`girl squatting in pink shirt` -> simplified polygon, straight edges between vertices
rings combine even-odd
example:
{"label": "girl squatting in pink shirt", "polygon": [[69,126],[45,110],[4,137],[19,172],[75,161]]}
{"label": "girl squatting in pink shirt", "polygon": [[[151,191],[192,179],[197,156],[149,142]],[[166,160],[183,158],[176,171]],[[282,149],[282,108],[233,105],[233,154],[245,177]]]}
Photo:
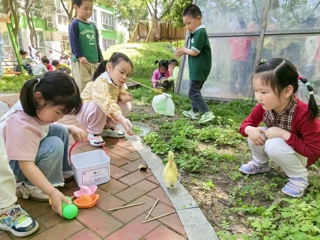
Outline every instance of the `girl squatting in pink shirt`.
{"label": "girl squatting in pink shirt", "polygon": [[[241,166],[239,170],[246,174],[255,174],[270,171],[269,160],[273,160],[285,172],[289,179],[288,183],[282,188],[282,192],[287,195],[297,198],[302,196],[309,183],[307,177],[308,173],[307,168],[318,160],[320,156],[320,122],[318,118],[318,107],[313,94],[313,89],[308,80],[299,76],[296,68],[290,61],[280,58],[274,58],[267,61],[263,59],[256,68],[253,77],[253,86],[258,103],[254,108],[251,113],[243,122],[240,127],[240,133],[247,138],[253,159],[248,163]],[[307,87],[310,94],[309,103],[307,104],[298,99],[297,94],[299,80],[303,82]],[[259,127],[261,121],[265,123],[266,127]]]}
{"label": "girl squatting in pink shirt", "polygon": [[[24,198],[28,198],[34,200],[48,202],[49,197],[51,199],[52,209],[62,216],[61,202],[70,202],[56,187],[63,186],[65,181],[72,176],[72,171],[68,161],[68,155],[69,133],[71,133],[74,139],[81,142],[85,140],[87,136],[86,132],[76,126],[70,125],[65,125],[57,123],[64,115],[69,114],[71,115],[76,114],[80,111],[82,104],[79,90],[73,78],[68,75],[58,71],[44,73],[42,78],[28,80],[23,86],[20,92],[20,99],[1,119],[1,127],[3,127],[3,137],[10,166],[15,176],[18,183],[22,183],[20,190]],[[15,195],[8,198],[15,199]],[[10,187],[15,189],[15,184]]]}

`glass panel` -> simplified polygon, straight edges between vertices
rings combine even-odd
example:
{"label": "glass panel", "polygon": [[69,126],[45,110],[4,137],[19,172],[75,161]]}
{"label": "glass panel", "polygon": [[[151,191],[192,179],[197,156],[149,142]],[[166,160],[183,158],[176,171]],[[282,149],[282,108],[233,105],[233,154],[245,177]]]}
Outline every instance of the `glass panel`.
{"label": "glass panel", "polygon": [[267,26],[267,31],[272,31],[272,28],[279,31],[282,30],[292,30],[319,29],[319,21],[320,11],[319,0],[297,0],[293,1],[283,0],[272,0],[272,2],[268,17],[268,21],[272,26]]}
{"label": "glass panel", "polygon": [[[251,73],[255,64],[257,37],[237,37],[233,38],[222,38],[210,39],[212,54],[212,58],[213,60],[210,74],[202,89],[202,93],[204,97],[212,99],[221,100],[242,99],[250,97],[251,83]],[[180,89],[181,93],[186,94],[188,93],[189,81],[189,73],[188,64],[186,60],[186,64],[184,71]]]}
{"label": "glass panel", "polygon": [[[315,89],[314,92],[319,105],[320,101],[320,92],[319,94],[320,86],[320,35],[289,35],[285,36],[267,37],[264,40],[263,46],[262,57],[268,59],[274,57],[278,57],[285,58],[292,62],[296,66],[301,76],[306,77]],[[305,93],[300,92],[299,96],[302,100],[306,101]]]}
{"label": "glass panel", "polygon": [[227,0],[223,1],[207,0],[200,0],[196,2],[200,8],[202,12],[202,22],[206,27],[208,34],[223,33],[229,33],[235,31],[251,31],[253,30],[248,28],[249,23],[253,23],[260,27],[263,13],[265,6],[266,0]]}

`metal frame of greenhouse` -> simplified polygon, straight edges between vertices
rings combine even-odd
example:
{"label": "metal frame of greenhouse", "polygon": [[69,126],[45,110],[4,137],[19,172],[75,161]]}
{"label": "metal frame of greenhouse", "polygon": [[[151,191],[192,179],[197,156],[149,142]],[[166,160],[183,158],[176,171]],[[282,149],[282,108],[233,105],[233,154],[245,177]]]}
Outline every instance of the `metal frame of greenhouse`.
{"label": "metal frame of greenhouse", "polygon": [[[251,82],[251,74],[258,61],[262,58],[285,57],[295,64],[300,74],[308,78],[315,88],[316,98],[320,104],[320,0],[296,0],[292,1],[286,0],[199,0],[193,1],[202,11],[202,21],[207,30],[212,52],[212,70],[202,89],[202,93],[205,98],[216,101],[228,101],[238,99],[255,98]],[[188,95],[188,88],[189,78],[187,57],[183,57],[180,64],[179,79],[177,83],[176,92],[184,95]],[[299,93],[301,98],[309,98],[301,87]],[[184,42],[187,47],[188,32]],[[319,59],[315,56],[319,50]],[[241,89],[236,92],[234,86]],[[248,27],[255,24],[255,27]]]}

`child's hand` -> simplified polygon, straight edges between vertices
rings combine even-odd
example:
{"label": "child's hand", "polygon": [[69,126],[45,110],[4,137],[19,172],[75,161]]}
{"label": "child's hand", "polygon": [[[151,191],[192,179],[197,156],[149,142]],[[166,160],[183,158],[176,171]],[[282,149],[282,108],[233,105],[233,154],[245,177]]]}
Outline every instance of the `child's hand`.
{"label": "child's hand", "polygon": [[291,135],[290,132],[287,131],[278,127],[270,127],[272,128],[268,128],[265,132],[266,137],[269,138],[281,138],[285,140],[288,140],[289,139]]}
{"label": "child's hand", "polygon": [[122,123],[123,126],[127,134],[130,136],[134,135],[134,133],[132,129],[132,125],[129,119],[125,118],[125,119]]}
{"label": "child's hand", "polygon": [[71,125],[70,127],[69,125],[69,129],[68,127],[70,133],[71,133],[73,137],[76,142],[82,142],[86,140],[87,138],[87,133],[83,130],[73,125]]}
{"label": "child's hand", "polygon": [[118,98],[124,103],[131,101],[132,101],[132,94],[127,92],[122,92],[124,93],[120,93]]}
{"label": "child's hand", "polygon": [[53,194],[48,195],[51,201],[52,210],[56,212],[61,216],[63,217],[62,210],[62,201],[63,201],[68,204],[70,204],[69,200],[58,190],[56,188],[55,191],[51,193]]}
{"label": "child's hand", "polygon": [[89,63],[88,62],[86,58],[84,57],[80,57],[79,59],[80,63],[85,64]]}
{"label": "child's hand", "polygon": [[254,145],[256,145],[260,146],[264,145],[265,141],[266,141],[265,130],[259,127],[258,128],[250,126],[246,127],[245,131],[248,136]]}
{"label": "child's hand", "polygon": [[187,48],[184,47],[180,47],[182,48],[178,48],[174,55],[174,58],[178,58],[183,55],[185,54],[185,49]]}

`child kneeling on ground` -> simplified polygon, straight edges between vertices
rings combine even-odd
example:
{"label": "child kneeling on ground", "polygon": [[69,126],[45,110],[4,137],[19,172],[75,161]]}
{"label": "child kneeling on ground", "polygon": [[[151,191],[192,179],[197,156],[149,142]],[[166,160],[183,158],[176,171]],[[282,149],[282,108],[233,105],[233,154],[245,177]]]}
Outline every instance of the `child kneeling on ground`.
{"label": "child kneeling on ground", "polygon": [[[0,119],[3,129],[3,137],[5,144],[10,166],[16,178],[16,182],[22,183],[20,188],[23,198],[47,203],[50,197],[52,209],[62,216],[61,201],[69,203],[68,199],[56,188],[64,186],[65,182],[73,177],[72,170],[68,160],[69,132],[71,133],[75,141],[81,142],[86,140],[87,135],[85,131],[73,125],[65,125],[57,123],[65,114],[76,114],[80,111],[82,104],[80,96],[80,92],[73,78],[68,75],[58,71],[46,72],[43,77],[39,79],[32,79],[25,82],[20,92],[20,100],[4,115]],[[2,136],[2,127],[1,130],[0,136]]]}

